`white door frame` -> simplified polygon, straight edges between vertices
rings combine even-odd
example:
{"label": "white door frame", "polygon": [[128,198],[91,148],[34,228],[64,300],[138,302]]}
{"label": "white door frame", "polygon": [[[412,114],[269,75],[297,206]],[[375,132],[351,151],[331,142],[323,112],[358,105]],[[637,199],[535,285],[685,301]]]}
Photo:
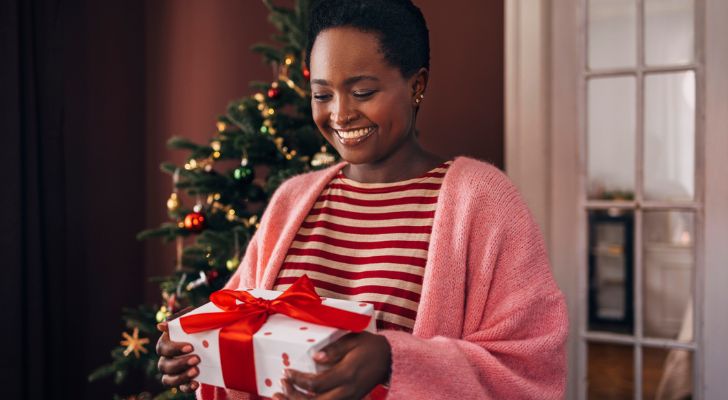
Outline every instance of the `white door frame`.
{"label": "white door frame", "polygon": [[[581,290],[578,271],[586,258],[586,217],[579,203],[580,190],[585,178],[577,171],[583,171],[580,147],[584,111],[580,75],[585,50],[582,0],[505,0],[506,50],[505,87],[506,119],[506,171],[520,189],[542,228],[548,245],[555,278],[567,297],[570,318],[568,398],[577,400],[585,382],[578,382],[577,365],[586,366],[585,345],[579,339],[578,331],[585,326],[585,290]],[[697,320],[698,378],[695,382],[696,398],[722,399],[728,367],[728,315],[725,310],[728,303],[728,177],[728,40],[728,0],[705,0],[704,26],[697,26],[699,40],[704,40],[704,115],[697,115],[705,129],[702,152],[705,159],[698,163],[705,184],[703,217],[702,248],[697,249],[697,261],[703,265],[703,275],[699,276],[696,297],[700,313]]]}

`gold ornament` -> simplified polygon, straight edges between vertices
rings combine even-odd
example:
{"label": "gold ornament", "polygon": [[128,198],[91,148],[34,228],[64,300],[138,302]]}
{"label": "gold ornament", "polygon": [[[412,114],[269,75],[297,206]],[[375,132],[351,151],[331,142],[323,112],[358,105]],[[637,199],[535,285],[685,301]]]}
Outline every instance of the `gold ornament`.
{"label": "gold ornament", "polygon": [[166,320],[170,315],[171,317],[171,312],[169,311],[165,305],[162,305],[156,314],[156,321],[158,322],[162,322]]}
{"label": "gold ornament", "polygon": [[237,255],[232,258],[226,261],[226,266],[229,271],[233,271],[238,268],[238,267],[240,263],[239,257]]}
{"label": "gold ornament", "polygon": [[216,126],[219,132],[224,132],[226,129],[226,125],[224,122],[220,121],[216,123]]}
{"label": "gold ornament", "polygon": [[167,207],[170,212],[177,212],[180,207],[181,203],[179,199],[178,195],[176,192],[172,192],[170,196],[166,203]]}
{"label": "gold ornament", "polygon": [[326,146],[322,146],[319,152],[314,155],[311,161],[311,165],[314,167],[319,167],[326,166],[330,165],[334,163],[336,159],[333,155],[327,152]]}
{"label": "gold ornament", "polygon": [[132,335],[130,335],[126,332],[123,332],[122,335],[125,339],[119,343],[123,346],[127,346],[123,353],[127,357],[133,352],[136,358],[140,358],[140,352],[148,353],[148,350],[143,346],[149,343],[149,338],[139,338],[139,331],[138,327],[134,327]]}

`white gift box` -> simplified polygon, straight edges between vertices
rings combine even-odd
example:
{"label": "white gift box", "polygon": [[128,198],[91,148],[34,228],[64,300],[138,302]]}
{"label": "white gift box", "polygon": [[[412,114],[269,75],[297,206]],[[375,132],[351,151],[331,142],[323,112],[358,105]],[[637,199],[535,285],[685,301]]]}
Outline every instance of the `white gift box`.
{"label": "white gift box", "polygon": [[[283,368],[289,368],[310,373],[319,372],[324,369],[313,361],[313,355],[349,332],[347,331],[297,320],[282,314],[273,314],[253,336],[254,362],[255,371],[241,371],[241,373],[254,373],[259,395],[269,397],[278,392],[283,392],[280,381],[283,377]],[[192,353],[200,356],[199,375],[194,379],[200,383],[222,387],[226,387],[223,377],[219,348],[219,329],[188,334],[183,331],[179,318],[168,322],[170,340],[177,342],[188,342],[195,348]],[[354,313],[373,316],[373,305],[366,303],[326,298],[322,304]],[[248,292],[255,297],[271,301],[283,292],[259,289],[249,289]],[[210,302],[184,315],[185,317],[196,314],[222,312],[216,305]],[[375,319],[372,317],[366,330],[375,333]],[[250,368],[241,362],[240,369]]]}

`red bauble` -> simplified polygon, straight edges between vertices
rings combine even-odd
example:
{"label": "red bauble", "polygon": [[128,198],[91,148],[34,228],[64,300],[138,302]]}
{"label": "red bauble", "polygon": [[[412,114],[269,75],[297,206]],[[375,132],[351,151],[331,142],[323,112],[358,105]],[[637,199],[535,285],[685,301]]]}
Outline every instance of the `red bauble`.
{"label": "red bauble", "polygon": [[270,88],[269,88],[267,93],[269,98],[274,99],[276,99],[280,94],[280,89],[278,88],[272,87]]}
{"label": "red bauble", "polygon": [[308,80],[310,79],[310,70],[304,66],[302,70],[302,74],[305,79]]}
{"label": "red bauble", "polygon": [[195,233],[202,231],[205,227],[205,217],[202,213],[196,212],[191,212],[185,216],[184,220],[184,224],[185,228]]}
{"label": "red bauble", "polygon": [[214,270],[207,271],[206,276],[208,282],[210,282],[214,280],[219,276],[219,272],[217,270],[213,269]]}

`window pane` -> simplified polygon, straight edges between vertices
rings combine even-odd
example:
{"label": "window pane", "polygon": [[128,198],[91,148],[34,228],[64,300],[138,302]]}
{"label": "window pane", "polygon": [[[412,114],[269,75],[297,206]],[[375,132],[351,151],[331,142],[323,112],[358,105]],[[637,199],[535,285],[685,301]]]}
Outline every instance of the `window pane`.
{"label": "window pane", "polygon": [[598,69],[624,67],[632,67],[636,65],[637,10],[635,0],[589,0],[588,5],[588,63],[590,69]]}
{"label": "window pane", "polygon": [[587,133],[588,151],[587,155],[588,193],[590,199],[632,199],[634,191],[635,165],[635,147],[636,81],[634,76],[590,79],[588,83],[588,119]]}
{"label": "window pane", "polygon": [[645,198],[652,200],[692,200],[694,195],[695,151],[695,79],[693,71],[647,75],[645,79],[645,122],[644,167]]}
{"label": "window pane", "polygon": [[643,286],[644,306],[644,335],[650,337],[666,338],[689,342],[693,340],[693,291],[695,220],[693,212],[671,211],[645,211],[643,220],[644,272]]}
{"label": "window pane", "polygon": [[693,355],[691,351],[674,349],[643,348],[643,369],[642,373],[643,385],[643,399],[647,400],[660,399],[688,399],[692,398]]}
{"label": "window pane", "polygon": [[590,246],[589,257],[589,329],[593,331],[605,331],[631,334],[633,330],[633,270],[632,266],[633,254],[633,213],[629,211],[615,209],[608,211],[592,211],[589,215],[589,242]]}
{"label": "window pane", "polygon": [[692,62],[694,50],[694,13],[693,6],[694,0],[645,0],[645,62],[649,65],[665,65],[686,64]]}
{"label": "window pane", "polygon": [[588,364],[587,381],[588,399],[632,399],[634,392],[634,363],[632,346],[602,343],[588,343]]}

